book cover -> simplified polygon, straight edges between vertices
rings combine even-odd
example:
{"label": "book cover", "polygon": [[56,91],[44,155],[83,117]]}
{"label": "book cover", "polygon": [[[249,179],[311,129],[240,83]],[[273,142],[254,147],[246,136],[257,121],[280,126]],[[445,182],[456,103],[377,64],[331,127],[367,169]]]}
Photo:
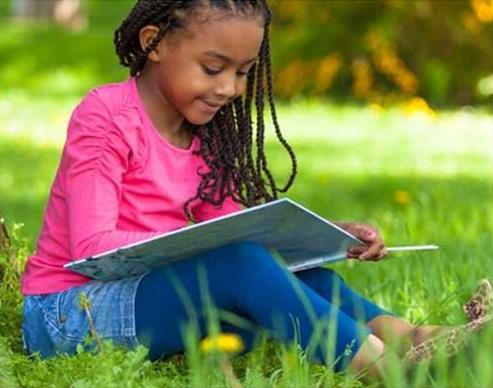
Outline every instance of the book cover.
{"label": "book cover", "polygon": [[342,229],[292,200],[284,198],[211,220],[189,226],[146,240],[66,264],[65,268],[95,279],[104,281],[139,275],[149,271],[221,246],[242,241],[251,241],[261,243],[276,254],[285,264],[290,271],[298,271],[319,266],[324,263],[345,260],[348,247],[362,243],[358,239]]}

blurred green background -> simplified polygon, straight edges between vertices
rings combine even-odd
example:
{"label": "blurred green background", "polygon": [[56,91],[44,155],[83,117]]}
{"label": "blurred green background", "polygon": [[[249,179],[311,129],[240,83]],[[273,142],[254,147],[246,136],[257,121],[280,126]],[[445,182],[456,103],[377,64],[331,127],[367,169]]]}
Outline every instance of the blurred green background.
{"label": "blurred green background", "polygon": [[[467,299],[481,277],[493,278],[493,111],[493,0],[291,0],[270,0],[275,13],[271,39],[280,125],[285,136],[297,154],[298,177],[287,195],[330,220],[356,220],[375,224],[389,246],[436,243],[441,250],[431,253],[411,253],[377,263],[342,262],[333,265],[355,290],[414,323],[457,324],[464,320],[461,304]],[[13,238],[15,250],[0,253],[0,386],[46,387],[145,386],[224,386],[209,377],[193,379],[194,367],[186,371],[174,360],[150,365],[142,363],[129,353],[126,364],[106,353],[100,360],[83,354],[75,358],[59,358],[46,363],[29,359],[22,354],[19,333],[22,301],[18,285],[25,259],[33,251],[65,139],[69,116],[84,94],[97,85],[124,80],[129,72],[119,64],[112,45],[113,32],[131,8],[133,0],[0,0],[0,211]],[[493,387],[491,333],[449,370],[434,377],[386,382],[386,387]],[[317,375],[288,365],[279,368],[278,351],[258,352],[245,361],[245,386],[362,386],[356,382],[340,383],[316,381]],[[289,159],[270,128],[267,132],[266,151],[271,169],[281,185],[290,173]],[[48,9],[43,20],[32,21],[21,8],[28,5],[41,16]],[[295,376],[310,376],[297,385]],[[53,12],[54,3],[64,4]],[[4,383],[5,376],[15,383]]]}
{"label": "blurred green background", "polygon": [[[435,107],[463,105],[482,105],[490,107],[493,94],[493,6],[490,0],[271,0],[274,16],[272,39],[276,89],[278,97],[291,98],[301,95],[322,96],[344,101],[352,100],[377,103],[392,102],[419,96]],[[112,45],[112,33],[133,4],[132,0],[64,0],[61,3],[81,3],[76,14],[67,5],[53,17],[59,21],[59,27],[47,23],[21,24],[12,20],[12,15],[19,14],[19,3],[33,1],[46,7],[57,0],[0,0],[0,83],[2,89],[23,88],[37,94],[54,93],[80,93],[92,85],[120,79],[127,73],[118,64]]]}

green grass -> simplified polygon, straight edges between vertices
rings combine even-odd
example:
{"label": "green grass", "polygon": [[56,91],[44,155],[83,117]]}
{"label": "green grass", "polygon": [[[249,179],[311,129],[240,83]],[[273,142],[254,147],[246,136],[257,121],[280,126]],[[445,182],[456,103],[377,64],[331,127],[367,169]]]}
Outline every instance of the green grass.
{"label": "green grass", "polygon": [[[433,119],[423,115],[406,116],[398,107],[382,111],[368,107],[342,106],[310,101],[299,101],[290,105],[281,105],[279,114],[286,138],[293,144],[297,154],[299,175],[289,196],[329,219],[361,220],[378,226],[389,245],[436,243],[442,247],[437,253],[403,254],[379,263],[342,263],[333,266],[351,286],[379,304],[416,323],[458,324],[465,321],[460,307],[482,277],[493,277],[492,229],[493,225],[493,165],[491,115],[463,110],[441,112]],[[0,364],[0,386],[51,387],[132,386],[226,386],[226,381],[213,361],[197,355],[190,346],[188,357],[176,356],[163,362],[151,363],[145,361],[143,348],[131,353],[107,348],[103,356],[82,353],[74,357],[61,357],[46,361],[29,359],[21,353],[19,332],[21,299],[18,290],[18,275],[26,256],[32,252],[41,224],[44,209],[65,137],[66,122],[81,93],[49,93],[42,97],[10,88],[0,98],[0,209],[14,235],[14,246],[9,257],[6,253],[0,254],[0,267],[3,279],[0,285]],[[252,353],[233,359],[236,372],[245,386],[259,387],[326,386],[360,386],[360,382],[344,375],[335,375],[322,366],[308,365],[301,354],[268,341]],[[397,364],[383,386],[487,387],[493,385],[492,358],[493,333],[487,331],[472,347],[472,355],[455,358],[453,364],[439,362],[430,370],[421,369],[413,376],[407,378]],[[288,158],[270,134],[267,149],[275,175],[283,182],[289,171]],[[409,192],[410,203],[399,203],[394,196],[397,191]]]}
{"label": "green grass", "polygon": [[[285,136],[294,147],[298,158],[298,176],[289,196],[331,220],[358,220],[376,224],[389,245],[436,243],[442,248],[436,253],[405,254],[377,263],[341,263],[333,266],[351,286],[382,306],[416,323],[458,324],[465,321],[460,307],[482,277],[493,277],[493,151],[492,115],[470,108],[438,113],[434,120],[424,115],[408,116],[398,107],[386,110],[363,106],[343,106],[312,101],[299,101],[280,107],[279,117]],[[136,387],[227,386],[214,360],[197,354],[193,335],[189,336],[187,356],[178,355],[162,362],[146,363],[144,349],[129,352],[108,348],[100,356],[86,353],[44,361],[27,357],[21,352],[20,325],[22,300],[19,291],[19,276],[26,258],[34,250],[51,184],[58,164],[69,115],[83,94],[97,84],[123,79],[127,72],[118,65],[111,42],[112,32],[129,8],[130,0],[97,1],[87,1],[91,27],[88,31],[70,33],[49,25],[15,25],[1,18],[7,14],[10,1],[0,0],[0,186],[0,214],[4,217],[13,237],[13,248],[0,254],[0,387]],[[309,365],[296,349],[287,349],[265,340],[256,351],[232,360],[242,384],[249,387],[362,386],[360,382],[348,376],[332,374],[326,367]],[[393,365],[392,374],[381,384],[388,387],[493,387],[493,334],[490,329],[470,346],[471,353],[448,362],[440,359],[430,370],[424,367],[407,378],[397,362]],[[290,170],[287,156],[271,134],[266,146],[272,170],[282,183]],[[395,196],[398,191],[408,192],[410,203],[398,203]]]}

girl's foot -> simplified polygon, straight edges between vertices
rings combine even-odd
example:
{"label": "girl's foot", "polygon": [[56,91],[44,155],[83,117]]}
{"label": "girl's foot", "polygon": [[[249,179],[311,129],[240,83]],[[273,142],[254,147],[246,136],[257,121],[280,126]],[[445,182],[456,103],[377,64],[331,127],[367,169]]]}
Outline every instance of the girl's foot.
{"label": "girl's foot", "polygon": [[493,322],[493,314],[485,315],[466,324],[455,328],[425,341],[416,346],[414,346],[405,354],[404,359],[407,365],[413,365],[419,362],[432,359],[441,350],[448,356],[452,356],[458,354],[464,347],[471,333],[478,331],[488,323]]}
{"label": "girl's foot", "polygon": [[483,279],[469,301],[465,305],[464,303],[463,309],[467,316],[469,322],[479,319],[485,316],[493,313],[493,289],[491,283],[487,279]]}
{"label": "girl's foot", "polygon": [[[447,355],[451,356],[457,354],[462,349],[471,333],[480,329],[487,323],[493,321],[493,289],[490,282],[486,279],[483,279],[470,299],[467,303],[463,305],[463,309],[466,314],[468,319],[468,323],[443,332],[423,341],[416,341],[419,343],[414,346],[406,353],[405,358],[408,363],[413,364],[434,357],[441,347]],[[442,331],[439,326],[436,331]]]}

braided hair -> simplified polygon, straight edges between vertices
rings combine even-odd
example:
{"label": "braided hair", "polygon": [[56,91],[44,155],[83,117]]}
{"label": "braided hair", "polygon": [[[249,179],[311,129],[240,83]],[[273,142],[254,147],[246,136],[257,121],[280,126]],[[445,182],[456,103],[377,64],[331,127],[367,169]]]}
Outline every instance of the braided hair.
{"label": "braided hair", "polygon": [[[200,149],[194,152],[202,157],[208,167],[208,171],[198,171],[201,179],[195,196],[186,201],[183,208],[188,219],[193,221],[193,216],[190,210],[191,203],[198,199],[219,206],[229,197],[247,207],[278,199],[278,193],[286,192],[293,183],[297,168],[295,153],[281,134],[273,98],[273,83],[270,57],[269,30],[271,12],[265,0],[138,0],[128,16],[114,33],[115,48],[121,64],[129,68],[132,76],[138,75],[143,69],[146,63],[148,54],[154,50],[165,34],[180,28],[184,28],[192,13],[203,7],[214,8],[221,11],[244,16],[262,16],[264,21],[264,35],[258,57],[248,73],[246,93],[221,108],[207,124],[199,126],[185,122],[186,127],[200,140]],[[273,176],[267,165],[264,149],[264,137],[265,127],[263,115],[265,90],[267,94],[268,104],[277,137],[290,156],[292,169],[286,184],[282,187],[277,186]],[[151,24],[159,28],[158,33],[145,49],[140,48],[139,31],[145,26]],[[256,112],[256,127],[255,140],[256,152],[254,157],[254,138],[252,120],[252,107],[254,103]]]}

